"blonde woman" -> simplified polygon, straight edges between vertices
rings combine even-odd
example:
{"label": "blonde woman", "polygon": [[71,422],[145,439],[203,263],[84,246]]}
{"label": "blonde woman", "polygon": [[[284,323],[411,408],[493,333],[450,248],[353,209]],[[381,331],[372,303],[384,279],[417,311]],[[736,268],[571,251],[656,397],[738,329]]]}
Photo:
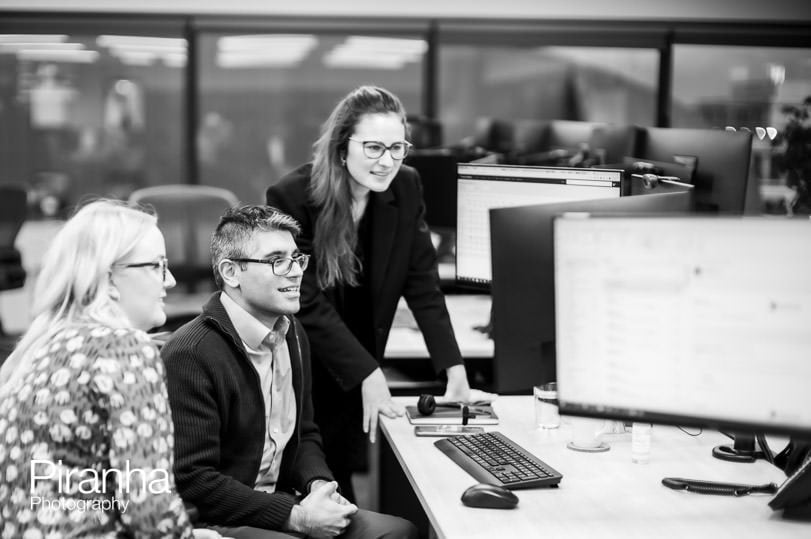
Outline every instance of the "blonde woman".
{"label": "blonde woman", "polygon": [[172,478],[173,445],[171,420],[161,360],[145,331],[164,323],[163,299],[175,281],[168,268],[164,240],[154,215],[118,201],[99,200],[82,207],[57,234],[48,250],[34,291],[34,321],[0,371],[0,537],[26,539],[75,536],[192,537],[193,531]]}

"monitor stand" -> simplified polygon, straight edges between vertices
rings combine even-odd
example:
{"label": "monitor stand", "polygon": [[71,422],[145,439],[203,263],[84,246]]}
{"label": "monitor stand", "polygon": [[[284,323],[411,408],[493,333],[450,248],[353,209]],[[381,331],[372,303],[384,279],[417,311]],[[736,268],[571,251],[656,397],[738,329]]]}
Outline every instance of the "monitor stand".
{"label": "monitor stand", "polygon": [[748,463],[755,462],[756,459],[765,459],[764,452],[756,450],[756,436],[752,433],[734,433],[730,434],[724,433],[734,438],[734,445],[720,445],[713,448],[712,452],[713,456],[719,459],[733,462]]}

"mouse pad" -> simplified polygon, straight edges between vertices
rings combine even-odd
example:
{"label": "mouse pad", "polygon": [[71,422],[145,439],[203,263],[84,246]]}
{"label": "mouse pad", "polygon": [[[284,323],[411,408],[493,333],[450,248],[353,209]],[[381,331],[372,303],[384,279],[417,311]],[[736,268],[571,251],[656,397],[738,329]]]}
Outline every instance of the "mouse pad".
{"label": "mouse pad", "polygon": [[[410,423],[416,425],[462,425],[462,416],[461,409],[447,408],[437,408],[431,416],[424,416],[420,414],[416,405],[410,405],[406,407],[406,414]],[[499,423],[498,417],[490,404],[483,405],[471,406],[470,410],[475,416],[469,416],[468,425],[495,425]]]}

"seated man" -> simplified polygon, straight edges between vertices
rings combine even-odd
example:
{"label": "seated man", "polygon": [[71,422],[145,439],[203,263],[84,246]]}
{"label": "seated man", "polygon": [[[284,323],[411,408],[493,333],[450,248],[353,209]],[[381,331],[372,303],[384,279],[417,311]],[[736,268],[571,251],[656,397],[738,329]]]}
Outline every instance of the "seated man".
{"label": "seated man", "polygon": [[269,206],[246,206],[228,211],[220,221],[212,237],[211,258],[219,291],[212,296],[199,316],[179,329],[163,348],[175,434],[175,467],[177,488],[185,502],[196,506],[202,524],[234,538],[329,537],[417,537],[416,529],[409,521],[359,509],[341,496],[325,461],[319,431],[313,420],[309,342],[294,314],[299,310],[299,287],[309,256],[299,253],[294,238],[300,231],[295,219]]}

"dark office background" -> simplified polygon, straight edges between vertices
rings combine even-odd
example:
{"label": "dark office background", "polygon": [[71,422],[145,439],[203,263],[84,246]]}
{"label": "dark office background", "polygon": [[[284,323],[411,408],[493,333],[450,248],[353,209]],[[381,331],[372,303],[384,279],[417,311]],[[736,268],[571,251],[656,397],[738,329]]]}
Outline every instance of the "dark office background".
{"label": "dark office background", "polygon": [[[108,2],[104,12],[93,12],[98,3],[74,3],[69,11],[24,11],[0,4],[0,181],[27,184],[32,217],[60,216],[87,194],[126,197],[134,188],[167,183],[197,183],[230,188],[243,202],[261,202],[265,188],[297,164],[308,160],[319,126],[340,97],[361,82],[386,86],[401,96],[410,114],[440,121],[442,145],[455,145],[470,139],[480,118],[581,120],[652,126],[750,129],[755,132],[752,174],[763,183],[780,184],[780,169],[774,165],[782,150],[771,137],[785,126],[783,105],[799,105],[811,91],[811,16],[790,12],[792,4],[808,11],[802,2],[788,1],[744,7],[736,3],[654,3],[638,8],[620,0],[591,13],[579,7],[574,17],[549,2],[527,3],[529,16],[517,18],[522,2],[480,3],[459,12],[460,2],[443,3],[423,17],[415,4],[406,18],[393,7],[366,10],[367,1],[347,6],[342,16],[275,15],[255,2],[235,2],[233,7],[177,2],[152,10],[148,1],[139,13],[129,12],[125,2]],[[315,13],[322,2],[301,2],[300,13]],[[17,3],[32,9],[49,2]]]}

